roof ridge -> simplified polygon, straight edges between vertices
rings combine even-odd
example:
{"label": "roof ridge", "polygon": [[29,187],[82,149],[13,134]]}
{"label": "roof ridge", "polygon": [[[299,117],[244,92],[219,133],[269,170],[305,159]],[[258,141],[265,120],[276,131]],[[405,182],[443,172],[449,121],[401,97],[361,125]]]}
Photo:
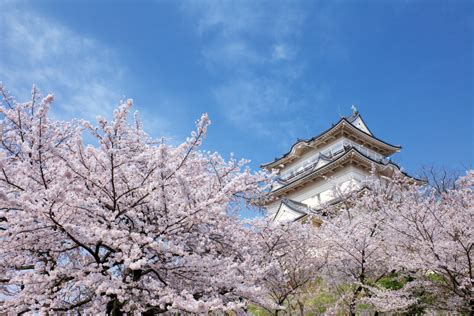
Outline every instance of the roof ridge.
{"label": "roof ridge", "polygon": [[[280,160],[290,155],[296,145],[300,143],[300,142],[309,143],[322,136],[333,129],[343,121],[347,122],[350,126],[354,128],[358,131],[379,142],[387,146],[395,148],[401,149],[401,146],[397,145],[393,145],[382,140],[372,134],[369,134],[353,125],[346,117],[342,117],[336,124],[334,124],[329,128],[317,135],[305,140],[297,138],[297,141],[292,145],[290,150],[286,153],[279,157],[274,158],[274,160],[270,162],[262,164],[261,167],[263,168],[266,166],[271,165]],[[361,116],[358,111],[354,120]]]}

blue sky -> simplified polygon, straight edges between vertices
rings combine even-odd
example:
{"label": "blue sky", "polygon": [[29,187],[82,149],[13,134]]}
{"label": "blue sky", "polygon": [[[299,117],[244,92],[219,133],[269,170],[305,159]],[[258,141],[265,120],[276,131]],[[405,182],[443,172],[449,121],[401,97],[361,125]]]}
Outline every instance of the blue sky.
{"label": "blue sky", "polygon": [[55,93],[54,115],[60,118],[79,117],[92,120],[98,115],[109,115],[122,97],[132,98],[143,118],[146,129],[154,137],[166,136],[175,143],[187,137],[200,113],[208,112],[213,122],[205,145],[206,149],[219,152],[226,157],[232,152],[238,157],[251,158],[253,169],[286,152],[296,139],[314,136],[350,112],[351,105],[355,104],[376,136],[404,148],[393,158],[414,175],[424,166],[434,165],[457,169],[474,165],[474,4],[470,1],[242,1],[16,1],[0,0],[0,80],[17,95],[27,97],[32,84],[36,83],[42,91]]}

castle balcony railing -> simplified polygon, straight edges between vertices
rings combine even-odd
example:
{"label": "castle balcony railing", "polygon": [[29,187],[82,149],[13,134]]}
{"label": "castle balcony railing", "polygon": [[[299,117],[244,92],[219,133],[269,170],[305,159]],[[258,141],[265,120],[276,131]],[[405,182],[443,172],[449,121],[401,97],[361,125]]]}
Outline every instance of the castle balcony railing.
{"label": "castle balcony railing", "polygon": [[300,175],[314,168],[318,163],[322,159],[328,162],[332,160],[336,157],[349,150],[353,148],[357,149],[359,152],[375,161],[380,162],[386,164],[390,162],[390,160],[375,152],[361,145],[356,143],[349,140],[345,140],[335,144],[329,148],[306,160],[303,164],[286,171],[276,179],[280,181],[285,182],[291,179]]}

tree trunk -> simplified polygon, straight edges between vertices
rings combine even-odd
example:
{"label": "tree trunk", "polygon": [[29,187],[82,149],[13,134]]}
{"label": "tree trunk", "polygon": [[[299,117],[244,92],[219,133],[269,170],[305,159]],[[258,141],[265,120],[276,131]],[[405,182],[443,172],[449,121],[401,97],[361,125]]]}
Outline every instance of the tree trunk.
{"label": "tree trunk", "polygon": [[106,312],[107,316],[123,316],[124,314],[121,310],[121,305],[122,305],[117,299],[115,295],[113,296],[112,296],[110,301],[107,304],[106,308]]}
{"label": "tree trunk", "polygon": [[362,291],[362,287],[360,286],[354,291],[352,299],[349,306],[349,311],[351,316],[355,316],[356,314],[356,300],[358,293]]}
{"label": "tree trunk", "polygon": [[355,313],[356,306],[355,305],[354,298],[352,302],[351,300],[351,303],[349,307],[350,311],[349,309],[349,314],[352,316],[353,316],[357,315]]}
{"label": "tree trunk", "polygon": [[304,316],[304,304],[300,301],[298,300],[297,302],[299,307],[300,315],[300,316]]}

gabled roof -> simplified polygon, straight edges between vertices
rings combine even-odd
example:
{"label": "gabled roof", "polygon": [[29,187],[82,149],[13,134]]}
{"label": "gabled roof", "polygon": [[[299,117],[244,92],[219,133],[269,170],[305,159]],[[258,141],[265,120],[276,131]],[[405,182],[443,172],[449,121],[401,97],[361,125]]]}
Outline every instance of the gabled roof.
{"label": "gabled roof", "polygon": [[368,134],[372,136],[373,136],[373,134],[368,127],[362,117],[359,113],[360,112],[354,111],[350,116],[346,118],[349,123]]}
{"label": "gabled roof", "polygon": [[285,206],[292,211],[293,211],[298,214],[291,220],[296,221],[300,219],[310,213],[310,209],[306,204],[292,200],[287,198],[283,198],[278,209],[273,218],[273,220],[276,220],[285,210]]}
{"label": "gabled roof", "polygon": [[305,203],[299,202],[287,198],[283,198],[285,199],[282,199],[282,203],[283,203],[291,209],[302,214],[306,214],[309,208]]}
{"label": "gabled roof", "polygon": [[[321,141],[325,135],[337,130],[338,129],[346,129],[350,132],[362,138],[365,138],[376,146],[384,149],[388,155],[397,152],[401,149],[401,146],[390,144],[374,136],[367,127],[361,116],[358,112],[354,112],[348,117],[343,117],[335,124],[330,128],[316,136],[306,140],[298,139],[292,146],[289,152],[288,152],[271,162],[263,164],[260,167],[267,169],[271,169],[276,167],[281,164],[286,162],[291,156],[295,154],[296,148],[302,146],[309,147]],[[357,121],[361,126],[357,127],[352,124]]]}
{"label": "gabled roof", "polygon": [[285,197],[281,201],[280,206],[274,216],[273,221],[280,217],[283,212],[285,212],[285,206],[292,211],[299,214],[293,218],[292,221],[298,221],[309,215],[315,215],[319,216],[324,217],[328,216],[327,212],[323,209],[326,207],[334,205],[340,202],[341,200],[339,197],[325,204],[323,208],[315,209],[310,207],[304,203],[292,200]]}

